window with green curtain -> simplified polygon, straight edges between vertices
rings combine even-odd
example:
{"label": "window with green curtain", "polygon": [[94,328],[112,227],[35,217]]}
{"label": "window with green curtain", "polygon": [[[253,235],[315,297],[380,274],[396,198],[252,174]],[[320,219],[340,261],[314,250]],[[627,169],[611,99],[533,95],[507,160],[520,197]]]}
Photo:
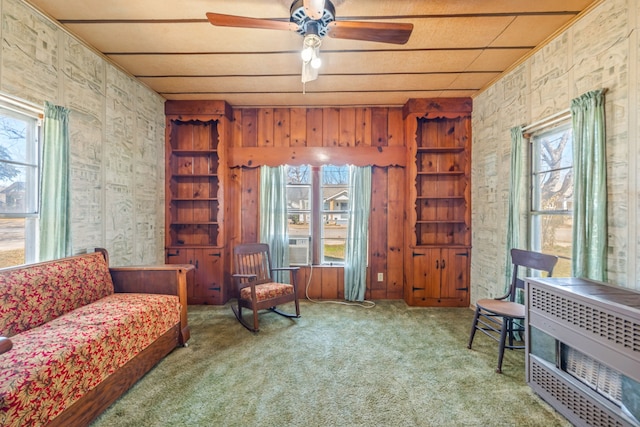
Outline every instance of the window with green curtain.
{"label": "window with green curtain", "polygon": [[[364,301],[366,286],[366,269],[368,258],[368,234],[371,193],[371,167],[339,166],[330,165],[316,166],[303,165],[299,166],[261,167],[260,232],[261,241],[271,245],[275,266],[284,266],[289,264],[308,265],[313,264],[344,265],[345,283],[345,299],[352,301]],[[273,249],[281,246],[283,250]]]}

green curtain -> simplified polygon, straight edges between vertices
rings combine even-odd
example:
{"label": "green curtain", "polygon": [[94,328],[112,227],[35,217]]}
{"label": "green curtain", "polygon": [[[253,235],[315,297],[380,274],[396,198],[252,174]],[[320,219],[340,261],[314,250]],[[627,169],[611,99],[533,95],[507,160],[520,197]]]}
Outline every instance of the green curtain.
{"label": "green curtain", "polygon": [[68,124],[69,110],[63,107],[54,105],[48,102],[45,105],[43,129],[42,164],[40,189],[41,193],[39,225],[39,260],[43,261],[72,255],[70,209],[70,189],[69,128]]}
{"label": "green curtain", "polygon": [[357,167],[349,165],[349,195],[350,199],[349,210],[349,218],[347,228],[347,237],[345,251],[344,279],[345,299],[349,301],[364,301],[366,288],[366,278],[368,235],[369,219],[371,200],[371,166]]}
{"label": "green curtain", "polygon": [[[289,253],[286,198],[286,167],[282,166],[274,167],[262,166],[260,172],[260,241],[269,244],[272,259],[273,267],[284,267],[289,266]],[[286,283],[290,280],[288,274],[277,273],[276,280]]]}
{"label": "green curtain", "polygon": [[507,217],[506,256],[505,281],[505,291],[510,286],[513,270],[510,252],[512,248],[520,248],[520,223],[521,211],[520,207],[522,167],[523,157],[522,149],[523,145],[523,131],[521,126],[511,128],[511,151],[509,201]]}
{"label": "green curtain", "polygon": [[573,132],[574,181],[572,276],[589,278],[606,282],[607,252],[607,190],[605,136],[604,91],[598,90],[589,92],[571,101]]}

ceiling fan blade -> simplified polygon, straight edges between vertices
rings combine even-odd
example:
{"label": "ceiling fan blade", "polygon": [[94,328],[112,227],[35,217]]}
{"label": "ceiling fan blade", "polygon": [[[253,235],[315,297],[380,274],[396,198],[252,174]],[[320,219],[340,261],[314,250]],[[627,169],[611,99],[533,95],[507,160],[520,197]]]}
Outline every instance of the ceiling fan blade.
{"label": "ceiling fan blade", "polygon": [[297,31],[299,26],[293,22],[276,20],[254,18],[214,13],[208,12],[206,15],[211,24],[216,26],[248,28],[267,29]]}
{"label": "ceiling fan blade", "polygon": [[413,24],[409,23],[388,23],[370,22],[348,21],[333,21],[328,26],[328,35],[333,38],[348,39],[379,42],[397,44],[406,44],[413,30]]}
{"label": "ceiling fan blade", "polygon": [[303,2],[306,15],[313,20],[317,20],[321,19],[324,13],[325,0],[304,0]]}

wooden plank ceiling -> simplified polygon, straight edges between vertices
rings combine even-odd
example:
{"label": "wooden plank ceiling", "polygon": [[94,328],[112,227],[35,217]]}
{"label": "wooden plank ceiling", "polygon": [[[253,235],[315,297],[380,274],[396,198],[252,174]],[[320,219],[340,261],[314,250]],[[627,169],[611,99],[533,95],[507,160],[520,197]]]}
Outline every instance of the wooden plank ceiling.
{"label": "wooden plank ceiling", "polygon": [[212,12],[261,18],[288,20],[291,0],[185,0],[167,1],[145,0],[27,0],[34,6],[59,22],[67,29],[167,99],[224,99],[235,107],[282,106],[400,106],[410,98],[473,96],[551,36],[600,0],[348,0],[336,2],[336,20],[404,22],[415,24],[408,44],[400,45],[340,39],[324,37],[321,48],[322,65],[318,80],[307,83],[304,94],[300,77],[302,36],[292,31],[214,27],[208,21],[204,13]]}

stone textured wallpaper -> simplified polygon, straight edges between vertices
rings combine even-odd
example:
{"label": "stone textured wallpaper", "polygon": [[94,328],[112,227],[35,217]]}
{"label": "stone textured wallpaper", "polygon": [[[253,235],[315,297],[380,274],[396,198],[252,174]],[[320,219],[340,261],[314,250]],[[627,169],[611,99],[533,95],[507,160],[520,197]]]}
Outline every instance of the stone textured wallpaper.
{"label": "stone textured wallpaper", "polygon": [[164,99],[107,61],[101,56],[48,19],[19,0],[0,0],[2,22],[0,60],[0,91],[40,105],[47,101],[70,108],[72,204],[72,235],[74,252],[92,251],[96,246],[109,249],[111,265],[147,264],[163,262],[164,230]]}
{"label": "stone textured wallpaper", "polygon": [[[472,285],[472,303],[481,298],[500,296],[504,291],[504,269],[506,261],[506,231],[511,151],[510,128],[530,124],[569,108],[572,99],[592,90],[606,88],[606,114],[609,229],[608,246],[608,280],[612,283],[640,290],[640,247],[638,227],[640,207],[638,162],[640,155],[638,128],[640,121],[638,74],[639,70],[638,45],[639,0],[606,0],[600,4],[474,99],[472,170],[472,219],[473,243],[471,281]],[[522,231],[526,232],[526,218],[522,217]]]}

